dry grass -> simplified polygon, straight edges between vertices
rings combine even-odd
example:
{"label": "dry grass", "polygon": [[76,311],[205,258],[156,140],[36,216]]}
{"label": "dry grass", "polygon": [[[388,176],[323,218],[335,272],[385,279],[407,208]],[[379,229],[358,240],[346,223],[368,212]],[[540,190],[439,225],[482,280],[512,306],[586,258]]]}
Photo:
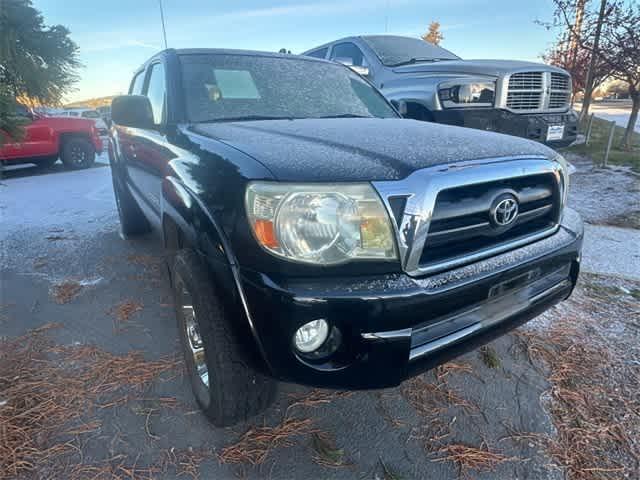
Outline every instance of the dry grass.
{"label": "dry grass", "polygon": [[143,310],[144,306],[142,302],[141,302],[130,299],[125,301],[124,301],[112,308],[110,312],[114,318],[114,332],[120,332],[123,328],[123,324],[127,323],[130,320],[131,316],[140,311]]}
{"label": "dry grass", "polygon": [[31,472],[50,472],[50,476],[58,478],[130,478],[133,472],[139,477],[150,470],[126,464],[126,458],[114,458],[98,464],[82,465],[68,461],[76,453],[82,458],[78,436],[101,429],[101,423],[91,416],[95,409],[122,404],[134,394],[139,395],[149,384],[163,374],[176,371],[177,363],[173,358],[146,362],[139,353],[133,352],[124,356],[118,356],[91,346],[56,346],[45,334],[57,325],[48,324],[18,338],[0,341],[0,388],[2,404],[0,408],[0,479],[26,476]]}
{"label": "dry grass", "polygon": [[142,310],[144,306],[142,302],[132,300],[128,300],[119,304],[114,308],[112,312],[117,318],[120,322],[124,322],[128,321],[133,314],[137,312]]}
{"label": "dry grass", "polygon": [[439,366],[435,370],[437,380],[441,383],[445,382],[447,378],[451,375],[456,374],[473,374],[473,369],[471,365],[465,362],[451,361]]}
{"label": "dry grass", "polygon": [[350,465],[346,462],[344,450],[337,447],[334,438],[329,434],[325,432],[312,433],[312,447],[314,451],[312,458],[314,462],[320,465],[333,468],[340,467],[344,467]]}
{"label": "dry grass", "polygon": [[422,417],[431,417],[435,414],[441,414],[447,411],[451,407],[457,407],[469,412],[478,410],[478,406],[465,399],[457,392],[453,389],[449,387],[442,374],[441,379],[433,383],[428,382],[420,376],[411,379],[407,381],[402,385],[401,390],[403,396]]}
{"label": "dry grass", "polygon": [[226,447],[217,455],[220,463],[258,465],[263,463],[273,449],[280,447],[288,447],[293,445],[293,438],[303,435],[320,433],[310,418],[302,419],[293,418],[293,410],[300,407],[314,408],[331,403],[334,399],[350,397],[353,392],[321,390],[315,389],[300,395],[290,395],[293,401],[286,410],[282,421],[276,426],[251,427],[248,431],[244,433],[238,441]]}
{"label": "dry grass", "polygon": [[55,285],[54,285],[52,289],[51,294],[55,302],[59,304],[64,304],[68,303],[72,300],[79,294],[82,289],[82,285],[76,281],[71,280],[67,280],[63,282]]}
{"label": "dry grass", "polygon": [[623,353],[612,353],[613,345],[599,345],[596,338],[576,326],[583,323],[580,318],[566,315],[544,332],[518,332],[530,358],[546,370],[551,384],[549,408],[557,431],[557,438],[532,435],[524,435],[529,441],[534,440],[546,448],[558,464],[568,472],[569,478],[585,480],[631,478],[637,478],[640,474],[640,449],[636,433],[640,431],[640,370],[630,362],[626,362]]}
{"label": "dry grass", "polygon": [[297,407],[316,407],[328,404],[339,398],[346,398],[351,396],[355,392],[349,391],[338,391],[340,390],[333,391],[327,390],[315,389],[302,395],[290,395],[293,401],[287,408],[285,416],[289,416],[291,410]]}
{"label": "dry grass", "polygon": [[241,437],[239,441],[225,448],[218,454],[218,458],[221,463],[228,463],[235,464],[248,463],[252,465],[257,465],[263,463],[267,457],[270,451],[277,447],[293,445],[291,437],[317,432],[314,427],[311,419],[296,419],[288,418],[278,425],[274,427],[252,427]]}
{"label": "dry grass", "polygon": [[495,467],[503,463],[513,461],[519,461],[520,459],[516,457],[509,457],[497,452],[491,451],[484,442],[480,447],[476,447],[460,444],[450,444],[440,447],[436,452],[442,456],[433,460],[435,462],[452,462],[457,466],[461,477],[468,477],[470,470],[483,472],[493,471]]}
{"label": "dry grass", "polygon": [[214,458],[214,454],[212,450],[208,449],[192,449],[192,448],[181,450],[172,448],[163,453],[160,465],[160,471],[165,472],[172,468],[175,473],[175,477],[187,476],[197,480],[200,476],[200,466],[203,462]]}

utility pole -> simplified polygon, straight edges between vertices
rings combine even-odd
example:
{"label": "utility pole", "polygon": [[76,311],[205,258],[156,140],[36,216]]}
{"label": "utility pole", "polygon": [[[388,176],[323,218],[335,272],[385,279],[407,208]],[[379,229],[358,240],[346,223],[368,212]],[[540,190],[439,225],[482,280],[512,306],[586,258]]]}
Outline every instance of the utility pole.
{"label": "utility pole", "polygon": [[607,0],[601,0],[600,9],[596,27],[593,49],[592,49],[590,61],[587,73],[583,103],[579,119],[581,121],[588,115],[592,96],[596,64],[599,54],[599,45],[602,28],[602,24],[604,19],[607,4]]}
{"label": "utility pole", "polygon": [[574,27],[570,35],[570,41],[569,50],[571,55],[570,60],[572,68],[575,68],[581,35],[584,16],[585,6],[586,0],[578,0],[576,6]]}
{"label": "utility pole", "polygon": [[162,29],[164,42],[164,48],[166,49],[168,48],[167,43],[166,31],[165,24],[162,0],[158,0],[161,18]]}

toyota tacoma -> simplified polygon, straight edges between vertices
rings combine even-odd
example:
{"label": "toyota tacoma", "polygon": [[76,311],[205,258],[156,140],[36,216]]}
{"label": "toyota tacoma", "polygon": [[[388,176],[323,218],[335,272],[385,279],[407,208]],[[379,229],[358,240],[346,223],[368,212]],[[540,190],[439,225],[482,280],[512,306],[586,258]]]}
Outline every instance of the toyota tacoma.
{"label": "toyota tacoma", "polygon": [[536,316],[570,295],[578,276],[582,235],[582,220],[566,204],[569,176],[564,158],[542,144],[510,136],[401,118],[392,105],[368,82],[344,65],[307,57],[218,49],[169,50],[152,57],[132,78],[129,94],[113,99],[109,152],[116,201],[124,236],[158,230],[166,247],[180,337],[193,390],[199,404],[214,425],[229,425],[249,417],[269,406],[278,380],[329,388],[363,389],[390,387],[486,342]]}
{"label": "toyota tacoma", "polygon": [[19,119],[23,131],[20,139],[13,138],[4,132],[0,131],[0,163],[4,165],[31,163],[43,168],[51,167],[60,158],[65,166],[70,169],[78,169],[87,168],[93,165],[96,153],[101,153],[103,146],[99,134],[92,120],[79,118],[72,118],[50,117],[33,111],[18,103],[14,112],[14,116]]}
{"label": "toyota tacoma", "polygon": [[559,67],[529,62],[502,60],[463,60],[448,50],[415,38],[386,35],[372,35],[343,38],[307,51],[303,55],[329,59],[348,65],[368,79],[409,118],[499,132],[531,139],[556,147],[566,146],[575,141],[577,134],[577,117],[570,106],[572,86],[570,74]]}

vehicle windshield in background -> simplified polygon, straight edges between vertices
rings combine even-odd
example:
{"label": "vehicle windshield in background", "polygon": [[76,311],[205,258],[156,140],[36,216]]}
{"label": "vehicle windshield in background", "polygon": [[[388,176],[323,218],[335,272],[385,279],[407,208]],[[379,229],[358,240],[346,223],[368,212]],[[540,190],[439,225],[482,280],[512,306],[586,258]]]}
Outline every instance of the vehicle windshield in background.
{"label": "vehicle windshield in background", "polygon": [[97,111],[85,111],[84,113],[83,111],[81,116],[84,118],[89,118],[94,119],[99,118],[99,115]]}
{"label": "vehicle windshield in background", "polygon": [[266,57],[217,54],[209,55],[181,55],[183,80],[188,118],[194,122],[273,119],[280,118],[377,117],[382,118],[396,118],[397,114],[380,94],[363,79],[343,66],[291,57],[286,59]]}
{"label": "vehicle windshield in background", "polygon": [[449,51],[436,45],[418,39],[396,36],[365,36],[361,38],[368,44],[385,66],[396,66],[424,61],[460,60],[460,58]]}

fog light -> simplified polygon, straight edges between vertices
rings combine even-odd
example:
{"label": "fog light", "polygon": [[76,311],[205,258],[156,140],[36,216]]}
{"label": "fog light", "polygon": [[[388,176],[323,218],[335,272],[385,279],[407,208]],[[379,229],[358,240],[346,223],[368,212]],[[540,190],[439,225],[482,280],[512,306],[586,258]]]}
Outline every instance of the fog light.
{"label": "fog light", "polygon": [[294,337],[295,348],[304,353],[310,353],[317,349],[324,343],[327,338],[329,330],[329,326],[325,320],[319,319],[307,323],[297,330]]}

